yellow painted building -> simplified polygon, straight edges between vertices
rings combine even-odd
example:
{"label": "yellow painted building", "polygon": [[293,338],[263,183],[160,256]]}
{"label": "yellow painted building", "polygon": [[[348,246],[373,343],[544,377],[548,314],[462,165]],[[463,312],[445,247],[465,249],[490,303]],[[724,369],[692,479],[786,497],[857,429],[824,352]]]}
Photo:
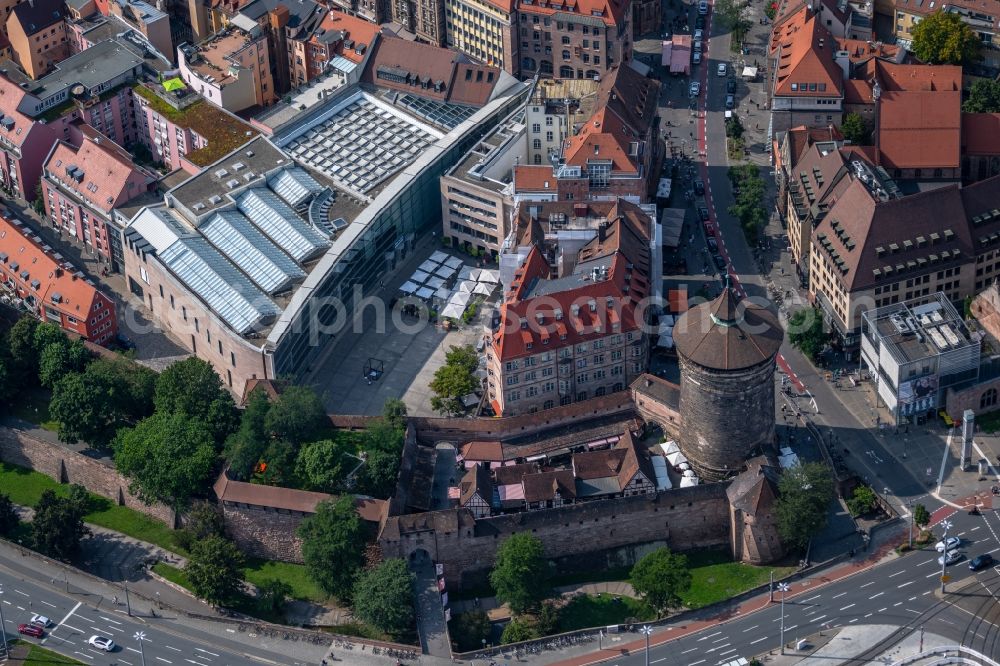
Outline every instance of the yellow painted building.
{"label": "yellow painted building", "polygon": [[516,74],[518,65],[517,41],[512,38],[512,3],[501,0],[490,2],[483,0],[445,0],[445,14],[447,41],[448,45],[486,64],[498,67],[512,74]]}

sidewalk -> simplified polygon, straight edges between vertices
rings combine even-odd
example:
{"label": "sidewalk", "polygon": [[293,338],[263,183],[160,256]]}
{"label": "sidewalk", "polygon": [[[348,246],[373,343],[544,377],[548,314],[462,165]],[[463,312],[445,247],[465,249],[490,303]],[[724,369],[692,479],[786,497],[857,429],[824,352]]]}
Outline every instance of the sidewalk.
{"label": "sidewalk", "polygon": [[[628,581],[610,581],[606,582],[586,583],[555,587],[553,591],[562,597],[570,597],[577,594],[586,594],[591,595],[606,594],[614,596],[638,598],[637,594]],[[471,611],[477,609],[486,611],[492,621],[502,620],[512,616],[506,605],[499,604],[495,597],[485,597],[472,600],[453,601],[450,606],[454,614]]]}
{"label": "sidewalk", "polygon": [[[892,550],[898,539],[898,529],[875,535],[877,544],[873,544],[867,557],[850,560],[791,583],[786,599],[793,599],[798,595],[815,592],[817,588],[850,576],[875,566],[884,561],[898,557]],[[711,616],[659,627],[650,639],[651,646],[664,644],[749,614],[770,606],[769,596],[766,592],[738,604],[710,609]],[[625,650],[632,652],[643,649],[644,640],[637,639],[628,643],[616,644],[601,651],[594,651],[555,662],[559,666],[584,666],[618,658]],[[543,660],[546,655],[539,655]],[[692,617],[698,616],[693,612]]]}

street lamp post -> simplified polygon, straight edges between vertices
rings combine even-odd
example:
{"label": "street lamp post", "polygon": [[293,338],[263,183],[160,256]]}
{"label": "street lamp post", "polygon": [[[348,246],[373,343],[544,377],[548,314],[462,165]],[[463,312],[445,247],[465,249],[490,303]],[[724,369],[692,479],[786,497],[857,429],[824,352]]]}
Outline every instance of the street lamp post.
{"label": "street lamp post", "polygon": [[644,634],[645,638],[645,666],[649,666],[649,638],[654,629],[649,625],[645,625],[640,628],[640,633]]}
{"label": "street lamp post", "polygon": [[912,551],[913,543],[913,530],[914,520],[913,507],[913,503],[912,499],[908,499],[907,505],[909,512],[909,547]]}
{"label": "street lamp post", "polygon": [[142,631],[137,631],[134,635],[135,640],[137,640],[140,646],[140,650],[141,666],[145,666],[144,653],[143,640],[144,642],[146,634]]}
{"label": "street lamp post", "polygon": [[[2,608],[3,604],[0,600],[0,636],[2,636],[3,651],[4,659],[9,658],[7,639],[6,640],[5,622],[3,618],[3,613]],[[2,597],[3,593],[2,587],[0,590],[0,597]]]}
{"label": "street lamp post", "polygon": [[789,590],[789,585],[784,582],[779,582],[777,588],[781,593],[781,614],[780,627],[781,655],[785,654],[784,627],[784,605],[786,592]]}
{"label": "street lamp post", "polygon": [[941,560],[942,564],[941,575],[941,593],[945,593],[945,580],[948,551],[948,531],[952,528],[952,523],[947,520],[943,520],[940,524],[944,531],[943,536],[943,541],[944,547]]}

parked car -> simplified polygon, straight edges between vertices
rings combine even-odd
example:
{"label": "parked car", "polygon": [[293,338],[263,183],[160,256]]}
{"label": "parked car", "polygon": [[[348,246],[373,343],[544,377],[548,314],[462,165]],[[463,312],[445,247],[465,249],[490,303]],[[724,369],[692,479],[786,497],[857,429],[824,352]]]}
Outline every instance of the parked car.
{"label": "parked car", "polygon": [[111,652],[115,650],[115,644],[111,638],[98,635],[94,635],[89,638],[88,643],[91,646],[102,650],[106,652]]}
{"label": "parked car", "polygon": [[958,548],[961,542],[960,538],[952,536],[945,541],[939,541],[935,546],[935,550],[940,553],[944,552],[946,548],[950,550]]}
{"label": "parked car", "polygon": [[18,633],[36,638],[42,638],[44,634],[43,628],[33,624],[18,624]]}
{"label": "parked car", "polygon": [[735,94],[736,90],[737,84],[735,80],[729,79],[726,85],[726,90],[727,94]]}
{"label": "parked car", "polygon": [[698,6],[698,13],[702,16],[707,15],[708,11],[708,4],[706,0],[700,0]]}
{"label": "parked car", "polygon": [[43,615],[37,614],[33,614],[29,622],[29,623],[37,626],[43,628],[48,628],[51,624],[51,620],[47,617]]}
{"label": "parked car", "polygon": [[725,101],[725,109],[733,109],[735,105],[735,99],[733,94],[727,94]]}
{"label": "parked car", "polygon": [[946,555],[943,555],[936,560],[939,565],[950,565],[962,559],[963,555],[959,550],[949,550]]}
{"label": "parked car", "polygon": [[725,77],[727,74],[727,65],[724,63],[720,63],[717,68],[717,76],[721,77]]}
{"label": "parked car", "polygon": [[695,24],[696,28],[701,28],[702,30],[705,26],[706,21],[704,16],[699,15],[696,18]]}
{"label": "parked car", "polygon": [[996,563],[994,559],[988,552],[972,559],[969,563],[969,569],[973,571],[977,571],[984,568],[992,566]]}
{"label": "parked car", "polygon": [[698,211],[699,217],[701,221],[706,222],[710,220],[710,216],[707,207],[703,206],[699,206]]}
{"label": "parked car", "polygon": [[705,232],[707,236],[715,236],[715,230],[709,222],[705,222],[704,227]]}
{"label": "parked car", "polygon": [[693,38],[696,40],[702,40],[704,36],[704,32],[702,28],[697,28],[694,33]]}
{"label": "parked car", "polygon": [[689,96],[693,98],[698,97],[700,93],[701,89],[701,84],[697,81],[692,81],[689,87]]}
{"label": "parked car", "polygon": [[699,53],[701,53],[703,49],[702,46],[702,41],[700,40],[694,40],[693,43],[693,48],[694,52]]}
{"label": "parked car", "polygon": [[695,180],[693,186],[695,194],[699,196],[704,195],[705,191],[705,186],[703,181],[699,179],[700,180]]}
{"label": "parked car", "polygon": [[714,237],[709,237],[707,240],[707,245],[711,253],[718,253],[718,243]]}
{"label": "parked car", "polygon": [[718,269],[721,271],[726,271],[726,263],[724,259],[720,255],[716,254],[717,255],[713,255],[713,261]]}
{"label": "parked car", "polygon": [[692,54],[692,62],[695,66],[701,64],[702,59],[702,55],[700,51],[694,51]]}

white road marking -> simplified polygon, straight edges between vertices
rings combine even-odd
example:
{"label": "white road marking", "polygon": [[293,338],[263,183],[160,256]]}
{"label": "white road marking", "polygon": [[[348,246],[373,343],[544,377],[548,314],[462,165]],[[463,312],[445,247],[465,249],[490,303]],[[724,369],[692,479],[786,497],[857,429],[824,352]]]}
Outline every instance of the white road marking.
{"label": "white road marking", "polygon": [[726,643],[726,644],[709,649],[705,651],[706,654],[714,652],[723,648],[729,647],[731,645],[730,643]]}
{"label": "white road marking", "polygon": [[24,607],[20,606],[16,606],[17,609],[21,611],[26,611],[26,609]]}
{"label": "white road marking", "polygon": [[876,581],[872,581],[870,582],[860,586],[859,589],[863,589],[864,588],[872,585],[875,584]]}
{"label": "white road marking", "polygon": [[766,636],[750,642],[751,645],[761,642],[767,639],[768,637],[766,637]]}
{"label": "white road marking", "polygon": [[975,531],[979,529],[980,529],[981,526],[977,526],[968,531]]}
{"label": "white road marking", "polygon": [[705,662],[706,660],[703,660],[705,659],[694,662],[693,662],[687,666],[697,666],[697,665]]}
{"label": "white road marking", "polygon": [[881,613],[887,610],[887,607],[884,607],[875,612],[880,613]]}
{"label": "white road marking", "polygon": [[720,652],[717,656],[721,657],[728,654],[734,653],[738,650],[735,649],[731,649],[733,650],[728,650],[724,652]]}
{"label": "white road marking", "polygon": [[87,622],[93,622],[95,621],[83,615],[78,613],[77,616]]}
{"label": "white road marking", "polygon": [[137,654],[141,654],[140,651],[131,647],[126,647],[126,649],[131,651]]}
{"label": "white road marking", "polygon": [[95,659],[94,658],[93,656],[78,651],[74,651],[74,654],[77,654],[91,660]]}
{"label": "white road marking", "polygon": [[719,631],[712,634],[707,635],[696,640],[701,641],[706,640],[709,638],[719,635],[720,635],[724,632]]}
{"label": "white road marking", "polygon": [[811,597],[803,600],[803,603],[811,601],[820,597],[821,595],[822,594],[818,594]]}
{"label": "white road marking", "polygon": [[846,592],[842,592],[844,593],[841,593],[831,598],[835,599],[844,596],[848,593]]}
{"label": "white road marking", "polygon": [[841,608],[840,607],[840,611],[844,611],[856,605],[857,604],[853,603]]}
{"label": "white road marking", "polygon": [[897,586],[897,589],[904,587],[913,583],[914,581],[911,580]]}
{"label": "white road marking", "polygon": [[171,662],[171,661],[161,657],[156,657],[157,660],[170,664],[174,662]]}
{"label": "white road marking", "polygon": [[818,622],[826,617],[827,617],[827,615],[824,615],[820,616],[811,620],[810,619],[810,623],[814,622]]}
{"label": "white road marking", "polygon": [[50,607],[55,608],[57,607],[53,604],[43,600],[39,600],[40,602]]}
{"label": "white road marking", "polygon": [[914,610],[912,609],[906,608],[907,611],[917,614],[921,614],[921,611]]}
{"label": "white road marking", "polygon": [[168,645],[163,645],[168,649],[169,649],[173,650],[177,652],[182,652],[182,650]]}
{"label": "white road marking", "polygon": [[853,623],[857,621],[858,621],[859,618],[856,617],[849,620],[849,623]]}
{"label": "white road marking", "polygon": [[792,625],[791,627],[787,627],[786,630],[786,631],[790,631],[798,627],[798,625]]}
{"label": "white road marking", "polygon": [[15,589],[14,590],[15,592],[22,595],[22,596],[29,597],[30,599],[30,595],[22,591]]}
{"label": "white road marking", "polygon": [[939,573],[935,571],[924,578],[928,578],[937,576],[941,575]]}
{"label": "white road marking", "polygon": [[750,631],[759,627],[759,625],[755,625],[747,629],[743,630],[743,633],[746,633]]}
{"label": "white road marking", "polygon": [[109,618],[105,616],[99,616],[104,620],[110,622],[117,625],[122,625],[122,623],[113,619]]}
{"label": "white road marking", "polygon": [[921,596],[925,596],[932,593],[933,591],[934,590],[929,590],[922,594]]}
{"label": "white road marking", "polygon": [[84,631],[71,625],[65,624],[66,627],[72,630],[82,634]]}
{"label": "white road marking", "polygon": [[903,603],[904,602],[898,602],[894,604],[893,603],[893,607],[897,607]]}
{"label": "white road marking", "polygon": [[888,578],[890,578],[906,573],[906,569],[902,570],[893,574],[889,575]]}
{"label": "white road marking", "polygon": [[[61,626],[71,617],[82,604],[82,602],[78,602],[66,615],[48,634],[50,635],[40,641],[40,644],[44,644],[55,632]],[[75,631],[81,631],[76,629]]]}
{"label": "white road marking", "polygon": [[721,642],[726,640],[730,640],[726,637],[723,637],[723,638],[712,641],[713,644]]}
{"label": "white road marking", "polygon": [[885,594],[884,590],[883,592],[876,593],[876,594],[868,598],[871,600],[872,600]]}
{"label": "white road marking", "polygon": [[864,618],[872,617],[873,613],[869,613],[864,616]]}
{"label": "white road marking", "polygon": [[917,597],[915,596],[912,597],[908,599],[908,601],[912,601],[917,599]]}
{"label": "white road marking", "polygon": [[215,657],[219,657],[220,655],[219,654],[208,651],[201,648],[195,648],[196,651],[202,652],[211,655]]}

